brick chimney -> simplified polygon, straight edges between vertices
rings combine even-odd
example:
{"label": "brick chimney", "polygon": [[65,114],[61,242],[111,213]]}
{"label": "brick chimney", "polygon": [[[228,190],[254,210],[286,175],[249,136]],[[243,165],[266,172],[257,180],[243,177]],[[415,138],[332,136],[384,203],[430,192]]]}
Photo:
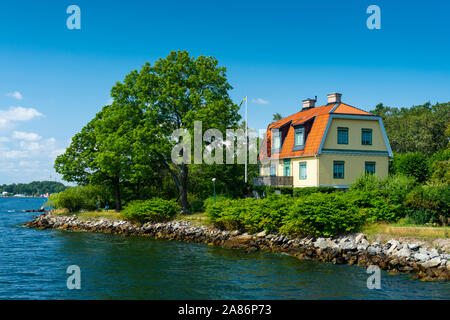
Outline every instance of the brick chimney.
{"label": "brick chimney", "polygon": [[318,98],[314,99],[309,98],[302,101],[302,111],[305,110],[312,108],[313,108],[315,107],[315,103],[317,99]]}
{"label": "brick chimney", "polygon": [[341,103],[341,98],[342,94],[340,93],[331,93],[327,95],[328,100],[328,104],[337,103]]}

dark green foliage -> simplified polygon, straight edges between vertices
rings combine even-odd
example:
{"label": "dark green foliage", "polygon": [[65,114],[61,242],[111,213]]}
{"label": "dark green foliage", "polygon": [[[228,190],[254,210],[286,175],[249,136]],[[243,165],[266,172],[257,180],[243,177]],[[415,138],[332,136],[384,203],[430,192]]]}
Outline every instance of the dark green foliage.
{"label": "dark green foliage", "polygon": [[429,169],[429,165],[428,158],[424,154],[417,152],[409,152],[411,153],[399,154],[394,154],[394,158],[393,162],[392,167],[395,173],[412,176],[419,182],[423,182],[427,180],[430,174]]}
{"label": "dark green foliage", "polygon": [[367,222],[374,222],[379,221],[392,222],[396,221],[405,215],[405,212],[401,203],[396,203],[384,195],[381,190],[366,191],[354,190],[345,193],[344,197],[347,202],[355,207],[360,208],[360,212],[364,214]]}
{"label": "dark green foliage", "polygon": [[273,114],[273,121],[275,122],[280,120],[284,118],[283,117],[280,113],[277,113]]}
{"label": "dark green foliage", "polygon": [[[205,209],[214,204],[214,197],[212,196],[213,197],[209,197],[203,201],[203,208]],[[220,202],[228,200],[232,200],[232,198],[224,195],[216,195],[215,201],[218,202]]]}
{"label": "dark green foliage", "polygon": [[37,196],[42,195],[46,193],[57,193],[65,190],[67,187],[63,184],[59,182],[49,181],[34,181],[27,184],[18,183],[20,184],[0,185],[0,192],[7,192],[10,194],[23,194],[29,196]]}
{"label": "dark green foliage", "polygon": [[450,185],[450,149],[446,150],[441,150],[437,152],[429,159],[431,176],[429,181],[437,185]]}
{"label": "dark green foliage", "polygon": [[189,210],[191,213],[203,212],[204,211],[203,202],[201,199],[191,196],[193,195],[188,194],[188,198]]}
{"label": "dark green foliage", "polygon": [[293,187],[285,187],[265,186],[253,186],[253,190],[257,192],[259,196],[263,198],[272,195],[277,194],[276,190],[277,191],[282,195],[293,195],[294,189]]}
{"label": "dark green foliage", "polygon": [[406,215],[406,211],[403,205],[407,194],[415,188],[416,184],[415,179],[411,177],[398,174],[389,176],[381,180],[375,175],[362,174],[351,187],[349,192],[346,193],[348,200],[361,208],[365,210],[367,220],[370,222],[379,221],[396,221]]}
{"label": "dark green foliage", "polygon": [[79,186],[75,187],[70,187],[63,191],[59,193],[53,194],[50,196],[46,205],[56,209],[67,209],[71,212],[75,212],[81,210],[95,210],[97,201],[101,196],[103,191],[102,188],[93,186]]}
{"label": "dark green foliage", "polygon": [[414,152],[420,152],[428,156],[430,156],[437,151],[446,148],[449,142],[448,137],[448,132],[446,135],[446,127],[450,132],[450,102],[445,103],[437,103],[433,105],[426,103],[423,105],[413,106],[409,108],[394,108],[385,106],[382,104],[377,105],[371,112],[381,116],[389,139],[392,150],[399,153]]}
{"label": "dark green foliage", "polygon": [[444,185],[449,186],[450,182],[450,161],[434,161],[432,165],[432,174],[430,178],[431,182],[437,185]]}
{"label": "dark green foliage", "polygon": [[216,226],[228,230],[234,230],[238,229],[252,232],[256,232],[264,230],[271,232],[277,232],[281,226],[283,216],[286,215],[292,205],[293,201],[292,197],[288,196],[270,196],[264,199],[257,199],[251,198],[236,200],[224,200],[207,206],[206,212]]}
{"label": "dark green foliage", "polygon": [[301,188],[285,187],[261,186],[253,186],[253,190],[257,192],[260,197],[270,196],[277,193],[275,192],[278,191],[283,195],[290,195],[294,197],[299,197],[316,193],[330,193],[340,191],[339,189],[332,187],[303,187]]}
{"label": "dark green foliage", "polygon": [[406,208],[409,209],[408,216],[416,222],[421,224],[430,223],[449,224],[450,220],[450,186],[419,186],[407,195],[405,203]]}
{"label": "dark green foliage", "polygon": [[302,188],[294,188],[293,192],[293,196],[296,197],[300,197],[308,195],[315,193],[332,193],[338,191],[340,191],[341,190],[333,187],[304,187]]}
{"label": "dark green foliage", "polygon": [[333,193],[329,194],[323,193],[315,193],[307,196],[298,198],[290,209],[288,214],[284,217],[283,222],[280,232],[291,235],[298,236],[312,235],[315,236],[333,236],[343,233],[355,231],[364,224],[365,220],[364,213],[358,207],[353,204],[348,202],[346,196],[341,193]]}
{"label": "dark green foliage", "polygon": [[160,222],[167,221],[171,219],[179,212],[180,208],[175,201],[166,200],[159,198],[155,198],[148,200],[137,200],[133,201],[126,205],[125,209],[120,213],[128,220],[140,223],[151,222]]}

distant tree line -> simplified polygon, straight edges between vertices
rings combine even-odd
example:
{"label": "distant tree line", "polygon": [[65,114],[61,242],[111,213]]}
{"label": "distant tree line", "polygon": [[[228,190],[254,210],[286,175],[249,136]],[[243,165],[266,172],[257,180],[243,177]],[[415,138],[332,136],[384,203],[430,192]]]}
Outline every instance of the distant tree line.
{"label": "distant tree line", "polygon": [[400,108],[385,106],[381,103],[376,106],[371,112],[382,117],[383,121],[390,143],[393,153],[419,152],[427,156],[431,156],[438,151],[446,149],[449,142],[450,118],[450,102],[431,105],[429,102],[422,105],[413,106],[409,108],[404,107]]}
{"label": "distant tree line", "polygon": [[36,196],[41,195],[47,193],[57,193],[65,190],[67,187],[63,184],[59,182],[49,181],[34,181],[27,184],[18,183],[20,184],[0,185],[0,193],[7,192],[10,194],[23,194],[29,196]]}

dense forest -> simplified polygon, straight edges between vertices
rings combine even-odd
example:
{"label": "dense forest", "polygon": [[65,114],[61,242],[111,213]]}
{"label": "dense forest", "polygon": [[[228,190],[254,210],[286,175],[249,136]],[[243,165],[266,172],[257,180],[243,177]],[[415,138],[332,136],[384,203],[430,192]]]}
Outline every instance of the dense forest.
{"label": "dense forest", "polygon": [[29,196],[38,196],[47,193],[57,193],[65,190],[67,187],[63,184],[59,182],[49,181],[34,181],[27,184],[20,184],[22,183],[16,184],[4,185],[0,185],[0,193],[4,192],[8,192],[10,194],[23,194]]}
{"label": "dense forest", "polygon": [[376,106],[371,112],[383,118],[383,121],[390,143],[393,153],[419,152],[427,156],[431,156],[438,151],[446,149],[449,143],[450,123],[450,102],[442,103],[437,103],[433,105],[429,102],[422,105],[412,106],[408,108],[404,107],[400,108],[385,106],[381,103]]}

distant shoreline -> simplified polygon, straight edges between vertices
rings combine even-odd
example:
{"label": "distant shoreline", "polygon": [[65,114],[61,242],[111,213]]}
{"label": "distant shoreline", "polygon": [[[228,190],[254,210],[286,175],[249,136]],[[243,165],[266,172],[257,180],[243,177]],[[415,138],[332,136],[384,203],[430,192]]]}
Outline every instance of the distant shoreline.
{"label": "distant shoreline", "polygon": [[48,197],[40,196],[1,196],[0,194],[0,198],[12,198],[16,199],[25,198],[43,198],[48,199]]}

